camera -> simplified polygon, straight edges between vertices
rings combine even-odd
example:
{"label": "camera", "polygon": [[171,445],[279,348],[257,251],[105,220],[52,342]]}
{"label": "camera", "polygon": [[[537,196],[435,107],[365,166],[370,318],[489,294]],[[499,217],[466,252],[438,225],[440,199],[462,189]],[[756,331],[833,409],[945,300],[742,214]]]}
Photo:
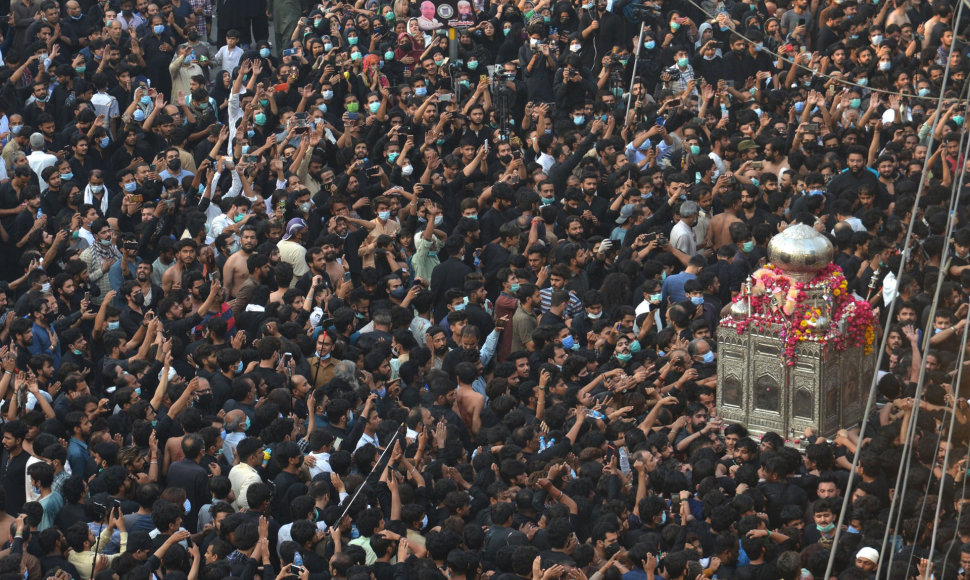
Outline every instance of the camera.
{"label": "camera", "polygon": [[669,82],[679,80],[681,76],[681,72],[679,68],[675,65],[667,68],[662,71],[665,73],[669,76]]}
{"label": "camera", "polygon": [[645,22],[649,24],[654,24],[663,20],[660,8],[650,5],[644,5],[636,3],[632,3],[623,9],[623,15],[633,22]]}

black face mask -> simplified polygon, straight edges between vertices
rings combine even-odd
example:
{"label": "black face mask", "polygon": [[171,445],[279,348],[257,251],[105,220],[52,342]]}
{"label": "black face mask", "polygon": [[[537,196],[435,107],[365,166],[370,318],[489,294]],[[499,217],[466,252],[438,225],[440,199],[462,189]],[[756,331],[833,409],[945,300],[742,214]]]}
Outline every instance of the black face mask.
{"label": "black face mask", "polygon": [[176,158],[171,160],[167,162],[167,166],[170,170],[174,172],[178,172],[181,167],[181,163],[180,159]]}

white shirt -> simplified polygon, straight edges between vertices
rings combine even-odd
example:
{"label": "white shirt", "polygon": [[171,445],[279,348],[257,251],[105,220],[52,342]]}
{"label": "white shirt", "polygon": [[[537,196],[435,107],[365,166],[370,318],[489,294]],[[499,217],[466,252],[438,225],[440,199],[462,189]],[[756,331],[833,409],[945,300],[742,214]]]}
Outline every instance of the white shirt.
{"label": "white shirt", "polygon": [[377,438],[376,433],[373,435],[368,435],[365,431],[361,436],[355,448],[355,451],[365,445],[369,443],[373,445],[377,448],[381,448]]}
{"label": "white shirt", "polygon": [[686,254],[691,257],[697,253],[696,242],[693,229],[687,225],[685,221],[681,220],[671,230],[670,242],[673,247]]}
{"label": "white shirt", "polygon": [[538,156],[536,162],[543,168],[543,172],[547,174],[550,170],[555,161],[554,157],[547,153],[543,153]]}
{"label": "white shirt", "polygon": [[222,233],[225,228],[233,223],[231,219],[225,214],[221,214],[211,221],[210,232],[210,236],[217,237]]}
{"label": "white shirt", "polygon": [[108,94],[99,92],[92,97],[91,102],[95,109],[96,115],[103,115],[105,120],[105,128],[110,130],[110,120],[120,116],[120,112],[118,102],[116,98]]}
{"label": "white shirt", "polygon": [[230,50],[227,45],[220,48],[215,55],[212,60],[221,65],[220,70],[228,72],[231,74],[239,65],[239,63],[244,52],[241,47],[238,46]]}
{"label": "white shirt", "polygon": [[308,467],[311,479],[317,475],[323,473],[329,473],[333,471],[329,463],[330,454],[325,452],[323,453],[309,453],[308,456],[313,456],[317,462],[312,467]]}
{"label": "white shirt", "polygon": [[36,175],[38,180],[41,193],[45,192],[48,188],[48,184],[41,177],[41,172],[47,167],[53,166],[57,161],[57,157],[43,151],[35,151],[26,157],[29,165]]}

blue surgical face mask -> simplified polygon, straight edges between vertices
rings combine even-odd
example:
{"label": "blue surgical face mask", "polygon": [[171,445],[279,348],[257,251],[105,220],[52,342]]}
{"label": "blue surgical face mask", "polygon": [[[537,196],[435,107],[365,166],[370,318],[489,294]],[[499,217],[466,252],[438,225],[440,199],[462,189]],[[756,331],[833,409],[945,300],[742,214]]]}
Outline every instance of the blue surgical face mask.
{"label": "blue surgical face mask", "polygon": [[742,251],[746,253],[750,253],[754,248],[754,242],[749,240],[742,245]]}
{"label": "blue surgical face mask", "polygon": [[571,335],[567,335],[566,337],[561,340],[561,344],[564,349],[568,350],[572,349],[575,344],[575,341]]}
{"label": "blue surgical face mask", "polygon": [[247,431],[250,429],[251,425],[251,421],[249,417],[247,415],[245,425],[245,431]]}
{"label": "blue surgical face mask", "polygon": [[261,48],[259,52],[260,57],[263,58],[268,58],[270,55],[270,49],[268,48]]}
{"label": "blue surgical face mask", "polygon": [[244,366],[242,361],[241,360],[237,362],[235,369],[236,374],[240,374],[243,372]]}
{"label": "blue surgical face mask", "polygon": [[165,29],[165,25],[154,25],[153,27],[153,31],[155,34],[159,34],[159,35],[163,33]]}
{"label": "blue surgical face mask", "polygon": [[138,185],[136,181],[132,181],[132,182],[127,183],[124,185],[124,189],[127,193],[131,193],[137,190]]}
{"label": "blue surgical face mask", "polygon": [[850,100],[850,107],[854,109],[859,109],[861,106],[861,99],[859,98],[854,98]]}
{"label": "blue surgical face mask", "polygon": [[714,355],[713,351],[709,351],[703,355],[703,362],[707,364],[713,363],[715,359],[715,355]]}
{"label": "blue surgical face mask", "polygon": [[110,137],[106,136],[101,139],[100,144],[101,148],[105,148],[109,146],[111,142]]}
{"label": "blue surgical face mask", "polygon": [[520,288],[520,284],[518,283],[514,283],[510,285],[510,292],[512,293],[516,293],[518,292]]}
{"label": "blue surgical face mask", "polygon": [[573,116],[573,121],[576,126],[580,126],[584,124],[585,122],[585,117],[581,115],[575,115],[577,116]]}
{"label": "blue surgical face mask", "polygon": [[184,513],[186,514],[190,513],[191,509],[191,503],[189,499],[187,498],[184,502],[183,506],[184,508]]}
{"label": "blue surgical face mask", "polygon": [[112,322],[108,322],[107,325],[107,329],[110,331],[116,330],[120,327],[120,322],[118,321],[114,321]]}
{"label": "blue surgical face mask", "polygon": [[419,86],[421,87],[415,87],[414,91],[416,96],[422,97],[426,96],[427,92],[427,88],[423,86]]}
{"label": "blue surgical face mask", "polygon": [[381,221],[385,221],[389,220],[390,216],[390,211],[379,211],[378,216]]}
{"label": "blue surgical face mask", "polygon": [[652,50],[656,47],[656,43],[653,39],[648,41],[644,42],[644,47],[648,50]]}
{"label": "blue surgical face mask", "polygon": [[133,112],[132,116],[135,121],[140,123],[144,121],[146,117],[145,112],[141,109],[137,109]]}
{"label": "blue surgical face mask", "polygon": [[617,353],[616,356],[617,360],[624,363],[630,361],[632,358],[632,354],[628,353]]}
{"label": "blue surgical face mask", "polygon": [[691,300],[692,304],[696,305],[700,305],[704,304],[704,297],[702,296],[694,296],[689,299]]}

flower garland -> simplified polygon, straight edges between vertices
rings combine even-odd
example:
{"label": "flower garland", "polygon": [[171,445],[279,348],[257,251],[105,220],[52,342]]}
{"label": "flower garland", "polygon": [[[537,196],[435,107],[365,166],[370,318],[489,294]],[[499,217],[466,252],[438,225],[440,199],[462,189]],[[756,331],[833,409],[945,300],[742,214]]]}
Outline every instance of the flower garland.
{"label": "flower garland", "polygon": [[[785,345],[784,353],[788,365],[794,365],[797,357],[796,349],[800,343],[812,342],[831,345],[838,351],[853,347],[863,347],[866,355],[872,352],[875,336],[875,316],[868,301],[854,299],[848,291],[847,282],[838,266],[831,264],[820,270],[810,282],[793,281],[779,267],[769,264],[753,274],[750,293],[737,296],[733,302],[750,301],[749,317],[740,321],[729,317],[721,321],[722,326],[736,329],[739,335],[750,329],[762,333],[777,333]],[[809,294],[817,297],[820,293],[827,309],[808,303]]]}

